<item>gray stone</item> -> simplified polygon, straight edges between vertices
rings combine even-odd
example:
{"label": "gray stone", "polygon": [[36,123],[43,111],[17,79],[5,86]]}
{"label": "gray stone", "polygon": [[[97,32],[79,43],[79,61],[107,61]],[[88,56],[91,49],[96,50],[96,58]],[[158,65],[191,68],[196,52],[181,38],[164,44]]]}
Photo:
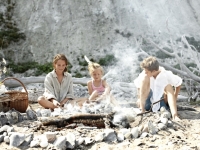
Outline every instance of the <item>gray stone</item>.
{"label": "gray stone", "polygon": [[66,137],[65,136],[61,136],[59,137],[55,140],[53,144],[57,149],[61,150],[65,150],[67,145],[66,144]]}
{"label": "gray stone", "polygon": [[24,146],[28,146],[31,142],[33,139],[33,133],[29,133],[31,134],[25,135],[25,139],[23,143],[20,145]]}
{"label": "gray stone", "polygon": [[104,141],[113,141],[111,142],[117,141],[117,137],[114,130],[112,129],[105,129],[104,132],[105,134]]}
{"label": "gray stone", "polygon": [[0,135],[0,143],[4,141],[4,135]]}
{"label": "gray stone", "polygon": [[25,138],[25,134],[19,133],[15,132],[17,133],[13,133],[10,137],[10,146],[18,147],[20,145],[24,142]]}
{"label": "gray stone", "polygon": [[2,126],[10,122],[8,120],[5,113],[4,112],[0,112],[0,125]]}
{"label": "gray stone", "polygon": [[158,123],[158,129],[160,130],[164,130],[168,127],[163,123]]}
{"label": "gray stone", "polygon": [[26,115],[27,113],[27,117],[30,121],[31,120],[37,119],[36,112],[32,111],[34,110],[28,109],[27,108]]}

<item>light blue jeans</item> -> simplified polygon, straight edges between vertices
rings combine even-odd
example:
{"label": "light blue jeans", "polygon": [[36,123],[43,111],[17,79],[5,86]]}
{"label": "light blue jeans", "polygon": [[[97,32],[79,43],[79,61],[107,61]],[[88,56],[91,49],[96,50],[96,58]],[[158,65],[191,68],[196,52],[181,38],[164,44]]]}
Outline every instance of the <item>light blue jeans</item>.
{"label": "light blue jeans", "polygon": [[[145,109],[146,111],[150,111],[152,102],[150,100],[153,94],[152,90],[150,90],[148,97],[146,100],[145,105]],[[160,102],[160,106],[159,111],[161,107],[165,107],[167,111],[168,109],[169,111],[169,107],[168,104],[165,103],[164,100],[162,100]],[[162,95],[161,99],[164,97]]]}

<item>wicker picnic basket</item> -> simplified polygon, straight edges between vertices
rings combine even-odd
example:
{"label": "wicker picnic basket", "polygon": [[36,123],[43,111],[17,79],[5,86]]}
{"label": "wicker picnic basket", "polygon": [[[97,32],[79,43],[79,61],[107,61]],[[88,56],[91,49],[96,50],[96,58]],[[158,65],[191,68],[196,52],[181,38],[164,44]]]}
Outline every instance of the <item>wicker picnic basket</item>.
{"label": "wicker picnic basket", "polygon": [[14,108],[16,110],[22,113],[26,112],[28,105],[28,93],[26,88],[22,82],[18,79],[13,77],[7,77],[9,78],[5,78],[2,82],[1,80],[1,83],[5,83],[3,82],[7,80],[13,79],[19,82],[23,87],[25,91],[25,92],[18,91],[14,90],[11,90],[6,92],[2,95],[0,97],[0,102],[5,103],[5,102],[7,103],[6,107],[8,107],[10,109]]}

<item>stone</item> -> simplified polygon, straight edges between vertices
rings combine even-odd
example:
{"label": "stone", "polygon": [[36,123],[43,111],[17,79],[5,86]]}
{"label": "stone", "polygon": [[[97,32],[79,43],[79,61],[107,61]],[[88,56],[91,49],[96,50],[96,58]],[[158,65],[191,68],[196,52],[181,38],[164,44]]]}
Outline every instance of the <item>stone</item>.
{"label": "stone", "polygon": [[59,137],[55,140],[53,144],[57,149],[64,150],[66,149],[66,137],[65,136],[61,136]]}
{"label": "stone", "polygon": [[131,129],[132,138],[137,138],[139,135],[139,131],[138,127],[135,127]]}
{"label": "stone", "polygon": [[10,146],[18,147],[20,145],[24,142],[25,138],[25,134],[19,133],[15,132],[17,133],[13,133],[10,137]]}
{"label": "stone", "polygon": [[46,132],[44,133],[48,141],[48,142],[53,143],[56,139],[56,132]]}
{"label": "stone", "polygon": [[117,137],[114,130],[112,129],[105,129],[104,132],[105,134],[104,141],[113,141],[111,142],[117,141]]}

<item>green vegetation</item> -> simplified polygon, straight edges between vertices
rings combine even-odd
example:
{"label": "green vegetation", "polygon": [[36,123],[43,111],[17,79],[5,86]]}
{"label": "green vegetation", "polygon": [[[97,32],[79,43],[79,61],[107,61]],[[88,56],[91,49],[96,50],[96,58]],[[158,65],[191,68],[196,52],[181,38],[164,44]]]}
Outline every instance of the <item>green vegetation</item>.
{"label": "green vegetation", "polygon": [[[200,41],[195,40],[195,38],[193,37],[186,37],[187,40],[189,44],[194,46],[197,50],[199,53],[200,51]],[[186,44],[185,47],[187,48]]]}
{"label": "green vegetation", "polygon": [[[159,50],[159,51],[156,52],[155,56],[158,58],[164,59],[167,58],[175,58],[171,56],[166,54],[163,52]],[[163,48],[163,49],[169,52],[172,52],[172,50],[166,47]]]}
{"label": "green vegetation", "polygon": [[117,60],[114,56],[114,55],[109,54],[111,55],[106,55],[105,57],[100,59],[98,63],[103,66],[107,66],[114,65],[117,61]]}
{"label": "green vegetation", "polygon": [[15,4],[8,0],[7,2],[8,2],[7,10],[6,10],[5,14],[1,13],[0,14],[0,28],[1,26],[0,35],[0,47],[2,48],[6,48],[13,42],[18,42],[22,39],[23,40],[25,40],[25,34],[20,32],[16,25],[16,24],[12,19],[13,12],[14,10],[14,6]]}
{"label": "green vegetation", "polygon": [[38,62],[32,62],[20,63],[16,63],[12,62],[8,64],[7,67],[8,68],[10,68],[12,72],[17,73],[23,73],[30,69],[36,69],[35,75],[37,76],[42,74],[43,73],[47,73],[53,70],[52,63],[47,63],[42,65],[37,63]]}

